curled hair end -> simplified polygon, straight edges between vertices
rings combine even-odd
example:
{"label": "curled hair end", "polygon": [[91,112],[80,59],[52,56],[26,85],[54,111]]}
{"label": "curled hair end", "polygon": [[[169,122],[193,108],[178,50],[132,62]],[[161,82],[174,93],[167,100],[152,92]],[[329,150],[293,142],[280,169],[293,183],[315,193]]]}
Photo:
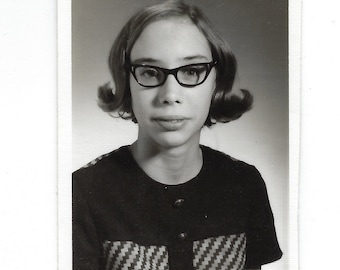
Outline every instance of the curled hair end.
{"label": "curled hair end", "polygon": [[242,96],[234,94],[229,95],[224,98],[220,98],[215,104],[212,104],[211,113],[210,111],[211,118],[206,124],[208,127],[218,122],[223,123],[227,123],[231,121],[239,119],[245,112],[251,110],[253,103],[253,96],[248,90],[244,89],[240,89]]}
{"label": "curled hair end", "polygon": [[97,103],[100,108],[105,112],[109,113],[110,116],[115,118],[119,117],[126,120],[131,120],[135,123],[137,123],[137,120],[134,115],[132,110],[128,110],[131,106],[128,102],[128,101],[123,102],[123,100],[119,100],[118,96],[113,93],[113,89],[114,88],[110,87],[110,83],[106,83],[98,88],[98,98]]}
{"label": "curled hair end", "polygon": [[113,88],[111,87],[109,82],[103,85],[98,88],[98,92],[97,96],[98,98],[97,103],[98,105],[103,111],[108,112],[112,112],[116,109],[115,106],[115,96],[112,91],[113,91]]}

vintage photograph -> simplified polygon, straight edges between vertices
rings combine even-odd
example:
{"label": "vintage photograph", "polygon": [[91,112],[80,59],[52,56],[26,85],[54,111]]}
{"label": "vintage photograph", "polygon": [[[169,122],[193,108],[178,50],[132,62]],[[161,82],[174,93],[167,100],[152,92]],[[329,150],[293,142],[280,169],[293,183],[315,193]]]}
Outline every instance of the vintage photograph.
{"label": "vintage photograph", "polygon": [[124,0],[72,0],[72,238],[73,270],[125,269],[168,270],[239,270],[248,269],[286,270],[289,259],[289,122],[288,1],[250,0],[233,1],[223,0]]}
{"label": "vintage photograph", "polygon": [[1,213],[0,269],[54,269],[160,269],[235,269],[289,270],[340,269],[338,256],[340,237],[339,193],[340,111],[339,71],[340,53],[340,2],[332,0],[319,1],[219,0],[83,0],[31,1],[18,0],[0,2],[1,167],[0,171]]}

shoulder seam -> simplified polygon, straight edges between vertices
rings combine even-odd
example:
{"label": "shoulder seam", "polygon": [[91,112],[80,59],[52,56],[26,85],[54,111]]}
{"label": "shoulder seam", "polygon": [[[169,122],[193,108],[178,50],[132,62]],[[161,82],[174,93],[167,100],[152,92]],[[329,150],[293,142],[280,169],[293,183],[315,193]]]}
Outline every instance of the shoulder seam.
{"label": "shoulder seam", "polygon": [[82,169],[87,168],[93,166],[99,162],[99,161],[108,156],[112,153],[110,152],[111,153],[107,153],[100,156],[94,159],[82,167],[80,168]]}

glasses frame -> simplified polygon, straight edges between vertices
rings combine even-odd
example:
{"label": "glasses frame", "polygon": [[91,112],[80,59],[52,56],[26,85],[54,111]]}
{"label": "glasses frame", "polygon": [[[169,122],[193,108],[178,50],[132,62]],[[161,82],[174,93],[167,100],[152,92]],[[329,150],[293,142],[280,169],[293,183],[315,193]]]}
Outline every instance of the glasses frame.
{"label": "glasses frame", "polygon": [[[160,86],[164,84],[170,74],[174,76],[179,85],[189,88],[197,86],[204,83],[207,78],[209,75],[212,69],[217,63],[217,61],[210,61],[212,62],[197,63],[185,65],[172,69],[161,68],[161,67],[145,64],[131,64],[130,67],[130,71],[134,78],[138,84],[144,87],[151,88]],[[198,83],[193,85],[182,83],[179,80],[177,76],[179,70],[186,67],[193,66],[198,66],[201,65],[206,65],[207,67],[207,71],[204,78],[201,82]],[[158,84],[150,86],[142,84],[143,83],[139,82],[135,73],[137,67],[147,67],[154,68],[160,70],[164,73],[164,80]]]}

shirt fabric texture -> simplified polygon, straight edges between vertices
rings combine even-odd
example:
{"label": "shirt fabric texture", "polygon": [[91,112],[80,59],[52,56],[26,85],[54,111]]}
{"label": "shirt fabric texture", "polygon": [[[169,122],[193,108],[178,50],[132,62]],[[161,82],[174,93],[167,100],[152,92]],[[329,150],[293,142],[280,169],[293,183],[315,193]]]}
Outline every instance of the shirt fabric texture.
{"label": "shirt fabric texture", "polygon": [[273,216],[269,202],[265,184],[260,174],[255,167],[234,159],[223,153],[202,145],[203,165],[198,175],[186,183],[175,185],[165,185],[153,180],[139,167],[126,146],[100,157],[73,173],[73,270],[126,269],[144,269],[185,270],[216,269],[239,270],[247,268],[255,268],[278,259],[282,256],[276,235]]}

